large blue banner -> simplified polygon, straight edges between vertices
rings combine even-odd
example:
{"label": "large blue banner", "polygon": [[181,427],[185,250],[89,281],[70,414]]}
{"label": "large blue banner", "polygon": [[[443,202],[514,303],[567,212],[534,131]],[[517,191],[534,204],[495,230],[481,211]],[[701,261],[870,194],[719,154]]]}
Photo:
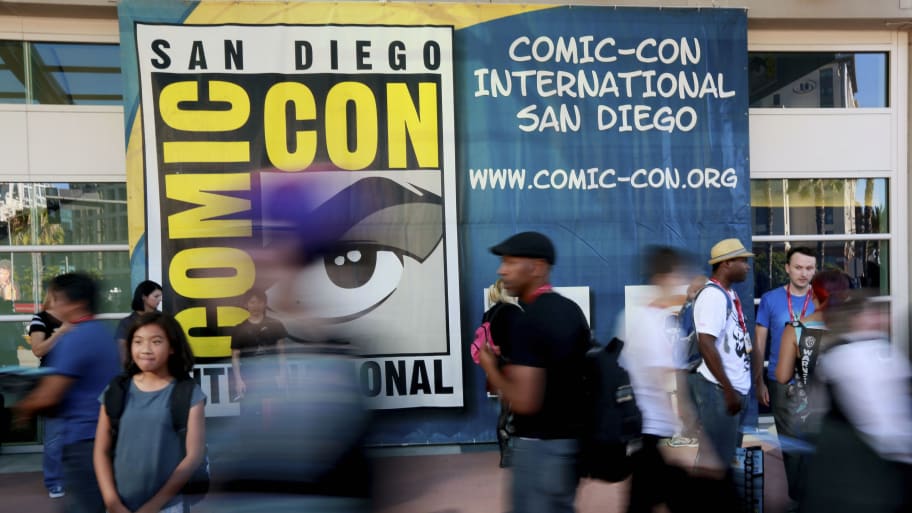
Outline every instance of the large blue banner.
{"label": "large blue banner", "polygon": [[[495,279],[497,260],[485,250],[514,232],[538,229],[553,239],[559,253],[552,277],[556,285],[590,287],[592,326],[598,339],[606,342],[614,334],[616,320],[624,307],[624,286],[645,282],[636,257],[649,244],[677,245],[703,258],[713,244],[724,237],[738,237],[747,245],[750,239],[746,17],[743,11],[622,9],[566,7],[497,20],[457,31],[457,140],[467,142],[458,147],[463,297],[474,298]],[[481,303],[468,301],[464,324],[476,323],[482,313]],[[483,378],[477,375],[465,385],[483,402]],[[754,297],[746,286],[741,297]]]}
{"label": "large blue banner", "polygon": [[[285,7],[239,3],[166,4],[127,0],[120,8],[126,70],[137,70],[128,80],[128,164],[131,187],[145,189],[146,211],[130,238],[140,246],[148,240],[148,262],[133,260],[166,285],[166,306],[180,313],[227,305],[235,291],[216,298],[195,298],[191,256],[199,251],[199,240],[174,236],[192,229],[170,220],[202,221],[180,209],[187,202],[203,206],[224,175],[223,196],[249,199],[250,219],[264,221],[271,189],[287,189],[290,174],[295,185],[330,184],[331,198],[350,197],[360,191],[407,190],[397,202],[416,205],[406,217],[406,231],[391,238],[412,245],[389,262],[395,275],[377,274],[393,292],[343,322],[373,334],[361,373],[366,394],[379,411],[376,443],[472,442],[493,440],[497,404],[485,394],[483,374],[468,358],[468,341],[483,312],[482,291],[495,280],[498,261],[487,248],[517,231],[538,230],[553,239],[558,254],[552,277],[556,286],[589,287],[589,314],[597,339],[609,340],[624,304],[624,286],[643,283],[636,256],[646,244],[678,245],[703,258],[716,241],[730,237],[750,240],[746,15],[741,9],[657,9],[439,4],[334,4]],[[222,127],[213,141],[239,134],[249,143],[234,162],[186,149],[188,122],[178,93],[187,81],[208,81],[207,95],[240,91],[248,109],[236,127]],[[316,129],[314,154],[303,160],[291,140],[309,130],[300,94],[315,96],[316,112],[337,100],[358,123],[327,122]],[[214,370],[225,343],[196,324],[194,346],[210,355]],[[276,93],[295,109],[296,125],[281,113],[279,133],[269,119]],[[365,297],[349,293],[336,305],[303,298],[314,312],[334,312]],[[363,156],[365,118],[378,125],[377,153]],[[246,212],[244,204],[225,199],[221,214]],[[140,90],[146,124],[133,123]],[[373,97],[379,117],[359,117]],[[224,322],[237,323],[244,317],[227,309]],[[183,317],[202,324],[219,316]],[[228,89],[211,89],[214,79]],[[372,262],[385,262],[378,250]]]}

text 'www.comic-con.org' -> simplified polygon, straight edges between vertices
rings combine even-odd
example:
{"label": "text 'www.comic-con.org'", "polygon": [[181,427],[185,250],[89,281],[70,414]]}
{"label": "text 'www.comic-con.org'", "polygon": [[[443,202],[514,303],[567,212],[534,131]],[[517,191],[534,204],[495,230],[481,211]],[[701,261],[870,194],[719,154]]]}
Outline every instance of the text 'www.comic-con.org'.
{"label": "text 'www.comic-con.org'", "polygon": [[502,168],[472,168],[468,170],[471,190],[599,190],[629,187],[636,189],[670,189],[675,190],[737,188],[738,176],[734,168],[717,169],[712,167],[683,169],[672,167],[640,168],[629,172],[621,172],[613,168],[591,167],[590,168],[550,169]]}

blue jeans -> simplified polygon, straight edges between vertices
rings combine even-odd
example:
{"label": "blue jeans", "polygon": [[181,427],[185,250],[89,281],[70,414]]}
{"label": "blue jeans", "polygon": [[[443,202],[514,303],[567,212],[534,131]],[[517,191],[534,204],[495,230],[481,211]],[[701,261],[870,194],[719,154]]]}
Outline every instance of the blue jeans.
{"label": "blue jeans", "polygon": [[698,451],[696,463],[699,466],[705,463],[708,456],[707,450],[712,450],[725,468],[729,468],[734,457],[736,448],[741,446],[743,436],[741,426],[747,411],[747,395],[738,393],[741,403],[741,409],[739,413],[734,415],[728,415],[723,390],[720,386],[709,381],[696,371],[688,376],[691,387],[691,391],[704,436],[702,440],[706,440],[710,443],[711,448],[701,443]]}
{"label": "blue jeans", "polygon": [[576,490],[580,479],[578,465],[579,442],[574,439],[564,439],[546,440],[515,438],[513,453],[513,481],[512,485],[513,513],[573,513]]}
{"label": "blue jeans", "polygon": [[64,513],[105,513],[106,510],[96,478],[93,463],[93,454],[94,440],[85,440],[65,445],[62,450],[63,458],[64,481],[67,486]]}
{"label": "blue jeans", "polygon": [[62,438],[65,425],[63,420],[59,418],[45,417],[44,422],[43,445],[44,443],[42,467],[43,465],[44,484],[48,490],[57,487],[63,487]]}

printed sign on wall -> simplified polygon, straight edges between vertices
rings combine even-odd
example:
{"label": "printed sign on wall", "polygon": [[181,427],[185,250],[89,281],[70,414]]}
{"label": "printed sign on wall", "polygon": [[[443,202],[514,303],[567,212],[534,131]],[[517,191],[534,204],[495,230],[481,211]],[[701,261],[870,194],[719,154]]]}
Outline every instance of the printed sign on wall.
{"label": "printed sign on wall", "polygon": [[[735,9],[661,9],[499,4],[203,2],[126,0],[120,3],[127,135],[128,186],[132,197],[146,197],[144,216],[131,210],[131,243],[135,274],[163,281],[166,310],[177,314],[205,362],[204,377],[230,390],[225,329],[245,319],[239,300],[251,286],[266,289],[272,314],[285,322],[293,342],[320,339],[319,326],[346,333],[362,351],[357,374],[363,394],[372,408],[444,407],[437,410],[381,414],[381,443],[493,440],[497,410],[485,396],[483,373],[468,362],[468,341],[483,312],[476,293],[496,280],[497,260],[487,249],[517,231],[537,230],[551,238],[558,252],[552,284],[588,287],[595,338],[608,341],[624,304],[624,286],[642,284],[638,254],[649,244],[673,245],[705,256],[716,241],[733,236],[750,243],[746,13]],[[305,219],[308,226],[329,226],[348,244],[286,280],[273,279],[253,254],[276,243],[259,228],[290,218]]]}
{"label": "printed sign on wall", "polygon": [[270,228],[290,211],[336,227],[334,251],[291,276],[295,309],[285,312],[271,299],[271,314],[286,324],[291,342],[321,341],[314,327],[332,324],[333,336],[347,336],[365,358],[359,370],[365,394],[373,407],[458,406],[462,404],[459,318],[448,318],[449,304],[459,305],[458,280],[444,271],[456,269],[455,164],[453,120],[452,29],[443,27],[334,27],[139,25],[135,26],[142,91],[147,193],[148,251],[160,257],[161,267],[150,268],[150,277],[165,285],[166,309],[174,313],[189,332],[195,355],[211,358],[230,357],[230,338],[225,331],[247,316],[236,300],[252,287],[264,288],[270,298],[284,290],[279,281],[269,282],[250,248],[270,250]]}

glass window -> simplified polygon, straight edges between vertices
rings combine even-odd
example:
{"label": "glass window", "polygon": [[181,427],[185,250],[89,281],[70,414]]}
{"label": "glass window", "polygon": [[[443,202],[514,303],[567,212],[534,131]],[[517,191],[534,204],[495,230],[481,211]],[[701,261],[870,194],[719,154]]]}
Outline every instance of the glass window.
{"label": "glass window", "polygon": [[120,244],[126,244],[128,240],[126,189],[125,183],[0,183],[0,245]]}
{"label": "glass window", "polygon": [[753,231],[754,235],[872,234],[888,232],[888,180],[884,178],[865,179],[808,179],[792,180],[780,179],[751,181],[751,192]]}
{"label": "glass window", "polygon": [[889,243],[885,241],[819,241],[815,242],[793,242],[788,248],[784,242],[754,242],[752,250],[756,256],[754,260],[755,284],[755,296],[759,297],[773,288],[787,283],[788,279],[784,269],[788,249],[794,246],[806,246],[815,250],[818,256],[817,261],[818,271],[834,269],[846,272],[852,280],[853,287],[876,289],[872,292],[877,295],[889,295]]}
{"label": "glass window", "polygon": [[[45,295],[45,284],[54,277],[65,272],[80,271],[85,272],[97,278],[99,286],[99,298],[98,313],[114,313],[130,311],[131,290],[129,256],[127,251],[82,251],[78,252],[14,253],[0,253],[0,292],[3,298],[0,302],[0,314],[6,315],[17,314],[31,314],[39,310]],[[9,268],[10,272],[6,273],[4,268]]]}
{"label": "glass window", "polygon": [[888,91],[887,52],[840,53],[836,52],[749,52],[749,83],[750,107],[757,108],[803,107],[808,108],[867,108],[888,107]]}
{"label": "glass window", "polygon": [[31,79],[33,86],[33,102],[44,104],[78,104],[82,105],[99,104],[118,105],[122,103],[122,83],[120,66],[119,45],[111,44],[56,43],[30,43]]}
{"label": "glass window", "polygon": [[23,43],[19,41],[0,41],[0,103],[26,103],[26,86]]}
{"label": "glass window", "polygon": [[31,352],[30,346],[27,334],[27,329],[30,321],[22,320],[24,321],[4,321],[0,322],[0,366],[7,365],[20,365],[34,367],[38,367],[38,359]]}

